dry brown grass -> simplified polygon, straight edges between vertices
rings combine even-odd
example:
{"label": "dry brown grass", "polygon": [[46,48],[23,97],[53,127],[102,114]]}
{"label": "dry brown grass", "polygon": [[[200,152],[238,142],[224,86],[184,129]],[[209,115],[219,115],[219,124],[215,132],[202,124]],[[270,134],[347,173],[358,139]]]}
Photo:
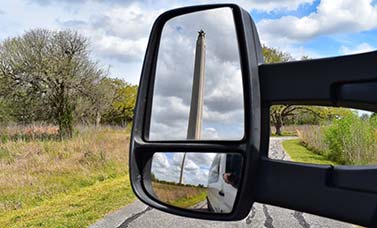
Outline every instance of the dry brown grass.
{"label": "dry brown grass", "polygon": [[16,125],[4,126],[0,127],[0,138],[3,142],[9,140],[33,140],[50,139],[54,139],[58,138],[59,132],[59,128],[56,126],[48,124],[38,123],[40,124],[22,125]]}
{"label": "dry brown grass", "polygon": [[[170,204],[178,206],[181,206],[183,201],[188,200],[202,194],[205,192],[205,188],[196,187],[192,186],[185,186],[173,184],[154,182],[152,180],[152,185],[154,192],[160,201]],[[198,203],[203,200],[199,198],[199,202],[193,202],[193,204]],[[189,205],[187,206],[191,206],[193,205]]]}
{"label": "dry brown grass", "polygon": [[127,173],[129,137],[125,129],[101,128],[89,128],[81,130],[74,138],[61,141],[51,140],[21,140],[0,142],[0,213],[11,210],[19,209],[37,205],[44,200],[48,199],[57,194],[62,193],[67,193],[109,178],[113,178]]}
{"label": "dry brown grass", "polygon": [[306,125],[301,128],[302,129],[297,129],[297,134],[300,139],[301,142],[312,151],[320,154],[328,150],[329,149],[327,144],[325,143],[325,139],[323,126],[317,125]]}

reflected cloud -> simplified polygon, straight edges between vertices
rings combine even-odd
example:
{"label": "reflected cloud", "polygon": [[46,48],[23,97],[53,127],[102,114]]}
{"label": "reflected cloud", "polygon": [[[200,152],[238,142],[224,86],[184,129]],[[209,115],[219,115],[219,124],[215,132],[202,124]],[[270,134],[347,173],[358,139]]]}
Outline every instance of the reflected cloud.
{"label": "reflected cloud", "polygon": [[177,17],[167,22],[163,30],[157,63],[156,75],[150,132],[150,140],[167,140],[186,139],[192,91],[196,42],[198,31],[205,30],[206,48],[205,67],[204,100],[202,130],[202,139],[242,139],[244,120],[243,99],[242,80],[237,39],[235,30],[234,21],[229,19],[233,17],[231,9],[223,8],[189,14]]}
{"label": "reflected cloud", "polygon": [[[186,153],[186,157],[184,166],[183,177],[183,184],[189,184],[196,185],[200,184],[207,187],[208,181],[208,177],[209,169],[212,163],[216,153]],[[155,153],[153,157],[152,166],[152,172],[158,180],[173,182],[178,183],[184,153]]]}

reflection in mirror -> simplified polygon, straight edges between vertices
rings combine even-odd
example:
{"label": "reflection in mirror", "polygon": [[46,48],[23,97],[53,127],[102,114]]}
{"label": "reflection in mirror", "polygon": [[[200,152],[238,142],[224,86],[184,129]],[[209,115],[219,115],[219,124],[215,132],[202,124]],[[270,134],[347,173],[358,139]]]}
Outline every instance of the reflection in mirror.
{"label": "reflection in mirror", "polygon": [[282,159],[305,163],[339,165],[377,165],[377,114],[367,111],[341,107],[290,105],[275,105],[270,107],[271,131],[269,157],[273,159]]}
{"label": "reflection in mirror", "polygon": [[241,180],[242,157],[240,154],[230,153],[155,153],[152,160],[151,173],[151,194],[158,200],[167,204],[182,208],[204,212],[225,213],[231,213],[237,194],[238,187]]}
{"label": "reflection in mirror", "polygon": [[162,32],[157,62],[149,134],[149,140],[178,140],[193,139],[214,140],[218,139],[235,140],[241,139],[244,134],[244,118],[242,76],[241,72],[237,37],[231,8],[220,8],[183,15],[173,18],[166,23]]}

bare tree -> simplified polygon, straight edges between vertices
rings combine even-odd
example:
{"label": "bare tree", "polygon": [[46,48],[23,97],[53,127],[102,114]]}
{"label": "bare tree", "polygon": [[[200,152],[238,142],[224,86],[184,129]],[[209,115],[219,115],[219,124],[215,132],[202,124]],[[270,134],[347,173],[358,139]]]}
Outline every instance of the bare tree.
{"label": "bare tree", "polygon": [[89,95],[91,87],[98,83],[104,75],[103,70],[99,67],[97,63],[90,60],[89,56],[87,39],[76,32],[68,30],[64,31],[51,31],[43,29],[36,29],[28,32],[21,36],[5,40],[0,47],[0,76],[5,84],[2,94],[8,97],[21,97],[30,99],[38,104],[28,111],[42,115],[46,115],[48,119],[56,123],[59,127],[59,133],[61,138],[72,136],[73,128],[73,114],[79,97]]}

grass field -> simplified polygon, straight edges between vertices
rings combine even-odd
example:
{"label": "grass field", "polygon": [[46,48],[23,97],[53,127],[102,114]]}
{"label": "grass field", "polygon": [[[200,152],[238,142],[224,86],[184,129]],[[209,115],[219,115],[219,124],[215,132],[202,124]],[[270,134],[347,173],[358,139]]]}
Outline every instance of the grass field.
{"label": "grass field", "polygon": [[50,140],[20,140],[12,141],[8,140],[0,143],[0,227],[85,227],[107,214],[131,202],[135,199],[128,180],[128,152],[129,134],[125,129],[102,128],[82,128],[72,139],[62,141]]}
{"label": "grass field", "polygon": [[205,200],[206,198],[207,192],[206,188],[202,187],[186,186],[182,186],[175,184],[162,183],[156,182],[152,182],[153,189],[157,197],[163,202],[179,207],[184,208],[188,208],[197,204]]}
{"label": "grass field", "polygon": [[[31,139],[20,138],[11,140],[7,139],[0,142],[0,227],[86,227],[110,212],[115,210],[134,201],[135,197],[130,186],[128,174],[128,151],[129,135],[127,130],[110,128],[80,128],[72,139],[58,141],[50,138],[44,139]],[[154,190],[161,200],[180,207],[187,208],[205,200],[206,194],[205,189],[191,186],[183,186],[155,183]],[[321,155],[313,153],[300,144],[299,139],[283,141],[283,147],[294,161],[319,164],[334,164]]]}
{"label": "grass field", "polygon": [[282,143],[284,149],[289,155],[293,161],[306,163],[315,164],[325,164],[336,165],[338,164],[329,160],[324,156],[314,153],[313,152],[309,150],[300,143],[300,139],[293,139],[291,140],[287,140]]}

